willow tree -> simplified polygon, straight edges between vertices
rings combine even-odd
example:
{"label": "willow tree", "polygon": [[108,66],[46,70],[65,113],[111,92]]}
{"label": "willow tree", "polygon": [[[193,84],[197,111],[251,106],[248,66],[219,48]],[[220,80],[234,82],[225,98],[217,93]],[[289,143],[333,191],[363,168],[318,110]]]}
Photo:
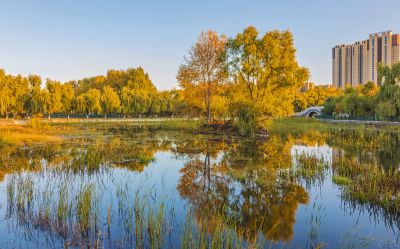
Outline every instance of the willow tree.
{"label": "willow tree", "polygon": [[400,79],[400,62],[391,66],[385,66],[381,64],[378,67],[378,81],[382,83],[382,85],[376,97],[377,106],[376,107],[376,114],[378,118],[383,119],[394,119],[400,117],[400,85],[399,87]]}
{"label": "willow tree", "polygon": [[297,63],[293,41],[293,35],[288,31],[271,31],[266,33],[260,37],[258,32],[255,28],[250,26],[229,41],[228,52],[229,66],[231,74],[234,79],[236,84],[242,89],[236,92],[244,92],[244,96],[235,99],[241,100],[243,105],[250,105],[257,109],[260,114],[270,116],[284,116],[293,112],[294,108],[293,104],[296,92],[309,79],[309,73],[307,69],[302,67]]}
{"label": "willow tree", "polygon": [[46,79],[46,89],[48,92],[48,96],[49,96],[47,105],[48,107],[47,112],[48,110],[48,115],[49,119],[52,113],[57,113],[63,111],[63,101],[62,103],[63,95],[63,87],[61,83],[57,81],[54,81],[50,79]]}
{"label": "willow tree", "polygon": [[105,114],[114,113],[119,112],[121,107],[121,102],[119,97],[117,93],[113,88],[109,86],[104,86],[106,87],[103,87],[101,99],[102,109]]}
{"label": "willow tree", "polygon": [[11,87],[12,83],[10,77],[6,75],[4,70],[0,70],[0,90],[1,94],[0,103],[0,114],[5,116],[8,117],[8,115],[9,111],[13,104],[14,100]]}
{"label": "willow tree", "polygon": [[4,70],[0,69],[0,111],[0,115],[8,117],[10,113],[16,114],[24,111],[24,104],[28,96],[28,84],[27,79],[21,76],[22,75],[14,76],[6,74]]}
{"label": "willow tree", "polygon": [[71,113],[73,109],[73,106],[75,98],[75,92],[72,84],[67,83],[63,83],[65,84],[62,84],[62,108],[64,113]]}
{"label": "willow tree", "polygon": [[149,113],[153,99],[153,97],[157,94],[157,90],[150,78],[148,74],[140,67],[138,68],[133,68],[126,70],[126,84],[122,87],[120,95],[122,106],[122,112],[127,114],[131,114],[140,115]]}
{"label": "willow tree", "polygon": [[92,114],[98,114],[102,112],[101,99],[101,93],[98,89],[92,88],[87,91],[87,92],[82,94],[77,97],[76,102],[76,110],[81,113]]}
{"label": "willow tree", "polygon": [[215,31],[208,31],[207,32],[203,32],[199,35],[195,44],[190,49],[184,58],[184,62],[180,65],[177,77],[180,86],[183,88],[188,100],[196,100],[196,98],[201,99],[206,110],[207,123],[211,123],[211,115],[212,97],[220,86],[227,80],[227,68],[225,48],[227,39],[223,36],[219,36]]}
{"label": "willow tree", "polygon": [[40,76],[36,75],[29,75],[28,78],[29,87],[29,91],[28,98],[25,104],[25,108],[28,113],[34,115],[39,114],[45,112],[47,112],[48,108],[49,98],[49,94],[47,90],[41,88],[42,80]]}

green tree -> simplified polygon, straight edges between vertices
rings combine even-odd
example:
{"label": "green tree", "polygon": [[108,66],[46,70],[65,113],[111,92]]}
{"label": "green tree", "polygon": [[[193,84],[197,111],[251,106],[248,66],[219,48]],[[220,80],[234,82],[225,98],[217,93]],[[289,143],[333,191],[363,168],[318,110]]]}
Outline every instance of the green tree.
{"label": "green tree", "polygon": [[400,89],[399,85],[400,79],[400,62],[391,66],[385,66],[381,64],[378,67],[378,82],[382,82],[382,86],[381,86],[376,98],[377,107],[376,112],[377,117],[381,119],[394,119],[400,117]]}

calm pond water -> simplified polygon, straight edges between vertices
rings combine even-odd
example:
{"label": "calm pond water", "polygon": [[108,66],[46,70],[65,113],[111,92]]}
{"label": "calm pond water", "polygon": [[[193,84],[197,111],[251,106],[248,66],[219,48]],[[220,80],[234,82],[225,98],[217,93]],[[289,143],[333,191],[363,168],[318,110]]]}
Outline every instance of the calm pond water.
{"label": "calm pond water", "polygon": [[[268,139],[261,141],[253,141],[231,136],[194,134],[188,131],[164,128],[158,125],[120,124],[98,124],[87,127],[78,125],[79,132],[66,137],[63,143],[25,147],[4,147],[0,149],[0,248],[183,248],[186,240],[206,240],[211,234],[223,236],[235,230],[234,239],[240,234],[244,239],[239,246],[257,246],[267,248],[315,248],[317,242],[323,242],[327,248],[399,248],[398,238],[400,220],[397,215],[389,214],[374,206],[343,198],[342,187],[333,183],[332,176],[336,163],[349,161],[377,165],[383,169],[398,168],[400,164],[400,136],[394,131],[370,131],[348,127],[320,129],[307,128],[302,131],[273,131]],[[328,166],[320,174],[297,179],[288,183],[280,179],[281,174],[299,167],[299,155],[319,159]],[[220,227],[224,228],[225,233],[217,233]]]}

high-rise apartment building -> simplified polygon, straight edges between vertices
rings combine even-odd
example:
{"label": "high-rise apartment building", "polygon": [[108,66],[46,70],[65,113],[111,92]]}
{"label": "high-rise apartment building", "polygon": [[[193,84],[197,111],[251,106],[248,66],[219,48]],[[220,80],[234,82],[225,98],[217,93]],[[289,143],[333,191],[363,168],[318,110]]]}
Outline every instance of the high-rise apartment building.
{"label": "high-rise apartment building", "polygon": [[379,63],[386,65],[391,65],[394,63],[400,62],[400,34],[394,34],[390,31],[369,34],[369,39],[348,45],[344,44],[335,46],[332,50],[332,82],[334,87],[340,88],[344,88],[346,84],[350,84],[352,86],[356,86],[360,84],[364,84],[369,81],[379,84],[378,79],[377,67]]}

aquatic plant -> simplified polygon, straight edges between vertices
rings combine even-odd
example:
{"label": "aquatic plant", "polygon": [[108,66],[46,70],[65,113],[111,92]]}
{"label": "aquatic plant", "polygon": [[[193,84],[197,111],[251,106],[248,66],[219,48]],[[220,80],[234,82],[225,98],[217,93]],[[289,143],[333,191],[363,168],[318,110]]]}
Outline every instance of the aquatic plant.
{"label": "aquatic plant", "polygon": [[335,182],[339,179],[347,179],[345,184],[342,189],[342,197],[346,200],[363,205],[381,209],[390,220],[394,217],[400,217],[400,172],[396,169],[383,169],[379,166],[362,164],[353,160],[342,160],[334,165]]}
{"label": "aquatic plant", "polygon": [[[90,227],[94,227],[95,220],[92,221],[93,218],[91,213],[93,204],[92,202],[94,193],[93,194],[94,186],[90,184],[91,185],[84,186],[79,193],[76,198],[76,214],[78,223],[81,231],[84,236],[88,236],[88,231]],[[93,222],[93,224],[90,223]]]}
{"label": "aquatic plant", "polygon": [[292,180],[296,179],[299,181],[304,180],[308,188],[313,184],[322,184],[325,179],[327,170],[329,169],[329,164],[323,159],[314,154],[309,155],[309,154],[304,153],[294,155],[295,162],[294,167],[288,171],[281,172],[280,177],[293,179]]}
{"label": "aquatic plant", "polygon": [[348,178],[344,176],[341,176],[337,175],[332,177],[332,182],[338,185],[347,185],[351,183],[352,181]]}

